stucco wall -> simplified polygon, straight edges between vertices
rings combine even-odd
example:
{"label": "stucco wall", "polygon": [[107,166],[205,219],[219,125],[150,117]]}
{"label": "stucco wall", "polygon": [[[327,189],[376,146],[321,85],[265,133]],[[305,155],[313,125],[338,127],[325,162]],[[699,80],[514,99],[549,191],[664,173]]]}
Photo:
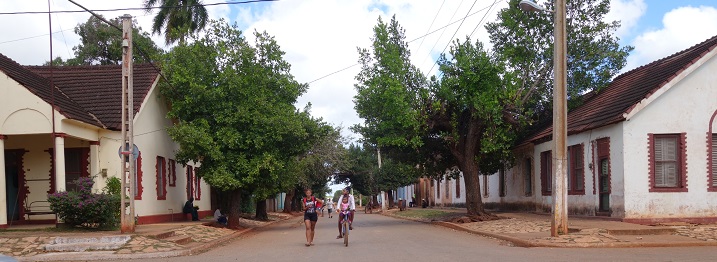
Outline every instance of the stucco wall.
{"label": "stucco wall", "polygon": [[[6,135],[23,134],[31,134],[52,133],[52,123],[51,106],[38,97],[33,94],[23,86],[19,84],[2,72],[0,72],[0,103],[0,134]],[[59,123],[61,115],[56,114],[56,123]]]}
{"label": "stucco wall", "polygon": [[[628,186],[625,192],[626,218],[665,218],[688,217],[717,217],[717,192],[707,192],[707,135],[710,119],[717,108],[717,59],[712,58],[651,102],[625,123],[625,149],[624,156],[626,161],[625,182]],[[661,134],[686,133],[687,192],[649,192],[648,133]]]}

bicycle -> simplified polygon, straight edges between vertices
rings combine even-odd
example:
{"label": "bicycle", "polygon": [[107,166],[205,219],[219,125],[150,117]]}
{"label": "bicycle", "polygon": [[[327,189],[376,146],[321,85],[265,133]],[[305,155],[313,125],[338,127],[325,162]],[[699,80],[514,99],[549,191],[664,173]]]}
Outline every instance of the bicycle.
{"label": "bicycle", "polygon": [[350,215],[350,211],[348,210],[343,210],[345,211],[341,211],[340,215],[342,219],[342,235],[344,242],[344,244],[347,248],[348,244],[348,238],[350,229],[349,228],[349,224],[350,220],[349,219]]}

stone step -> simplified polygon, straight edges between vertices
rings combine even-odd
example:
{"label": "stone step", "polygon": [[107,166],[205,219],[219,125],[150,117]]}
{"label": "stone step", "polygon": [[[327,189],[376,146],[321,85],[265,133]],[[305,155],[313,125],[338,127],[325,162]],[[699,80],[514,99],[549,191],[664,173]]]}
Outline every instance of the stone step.
{"label": "stone step", "polygon": [[193,241],[191,237],[186,235],[174,235],[176,236],[169,237],[164,239],[164,240],[176,243],[182,245],[187,244]]}
{"label": "stone step", "polygon": [[678,230],[675,228],[668,228],[663,227],[659,228],[639,229],[608,229],[606,233],[613,235],[668,235],[676,232]]}
{"label": "stone step", "polygon": [[175,236],[175,231],[163,231],[161,232],[155,232],[146,234],[146,236],[151,238],[158,239],[164,239]]}
{"label": "stone step", "polygon": [[72,252],[70,251],[79,252],[90,250],[115,250],[120,248],[130,240],[131,236],[104,236],[102,237],[57,237],[49,242],[51,243],[44,246],[45,250],[49,251]]}

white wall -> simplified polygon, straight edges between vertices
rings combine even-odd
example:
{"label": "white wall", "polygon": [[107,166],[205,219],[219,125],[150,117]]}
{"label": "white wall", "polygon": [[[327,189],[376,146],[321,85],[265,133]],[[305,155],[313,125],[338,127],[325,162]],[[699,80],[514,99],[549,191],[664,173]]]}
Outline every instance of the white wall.
{"label": "white wall", "polygon": [[[634,115],[629,121],[625,122],[625,149],[624,156],[626,161],[625,182],[628,186],[625,190],[626,218],[660,218],[717,216],[717,192],[707,192],[707,134],[711,117],[717,108],[717,59],[712,58],[676,84]],[[687,184],[688,192],[649,192],[648,133],[660,134],[679,133],[686,133],[687,167]]]}

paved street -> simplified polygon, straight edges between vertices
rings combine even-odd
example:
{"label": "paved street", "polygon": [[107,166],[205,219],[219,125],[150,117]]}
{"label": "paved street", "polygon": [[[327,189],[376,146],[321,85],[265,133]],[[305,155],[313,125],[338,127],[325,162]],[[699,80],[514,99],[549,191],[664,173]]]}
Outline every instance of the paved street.
{"label": "paved street", "polygon": [[706,261],[713,261],[717,254],[717,249],[713,247],[604,249],[590,248],[525,248],[513,247],[499,241],[437,226],[376,215],[357,214],[355,228],[352,232],[349,247],[343,247],[342,241],[334,239],[337,234],[335,218],[329,220],[327,216],[318,219],[315,247],[304,247],[304,229],[299,217],[264,228],[205,253],[195,256],[145,260],[142,261],[233,261],[334,261],[341,258],[345,261],[444,261],[452,260],[467,261],[561,261]]}

